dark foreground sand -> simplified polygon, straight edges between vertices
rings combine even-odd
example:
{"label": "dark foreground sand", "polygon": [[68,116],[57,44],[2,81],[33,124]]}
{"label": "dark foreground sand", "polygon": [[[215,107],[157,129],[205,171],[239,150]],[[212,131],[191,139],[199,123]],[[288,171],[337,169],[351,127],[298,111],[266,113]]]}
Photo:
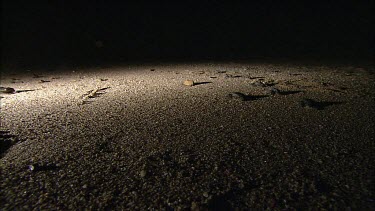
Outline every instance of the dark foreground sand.
{"label": "dark foreground sand", "polygon": [[[366,65],[333,65],[317,64],[309,65],[281,63],[232,62],[228,63],[164,64],[127,65],[107,68],[59,70],[48,72],[41,70],[31,70],[12,74],[6,73],[2,74],[1,86],[15,88],[16,94],[1,94],[1,121],[0,210],[27,209],[55,209],[64,210],[112,208],[134,210],[157,209],[228,210],[237,208],[274,209],[285,209],[328,208],[366,210],[375,209],[374,182],[375,138],[374,127],[374,103],[375,96],[374,67]],[[194,80],[197,85],[190,87],[182,85],[186,79]]]}

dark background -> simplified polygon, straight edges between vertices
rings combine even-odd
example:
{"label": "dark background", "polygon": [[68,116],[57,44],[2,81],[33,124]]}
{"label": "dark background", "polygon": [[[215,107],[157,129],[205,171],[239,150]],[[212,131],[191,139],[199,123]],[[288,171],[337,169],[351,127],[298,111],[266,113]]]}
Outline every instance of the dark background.
{"label": "dark background", "polygon": [[[146,4],[122,3],[118,1],[75,3],[67,3],[60,1],[37,3],[30,1],[20,2],[8,0],[2,2],[2,31],[1,35],[2,55],[2,63],[21,66],[36,65],[93,64],[142,60],[186,60],[209,59],[238,59],[270,57],[275,58],[304,58],[371,59],[374,51],[373,10],[373,1],[355,1],[348,3],[337,1],[325,1],[319,4],[312,1],[308,3],[287,3],[283,1],[279,3],[218,3],[150,3]],[[104,45],[101,49],[95,46],[95,41],[102,41]]]}

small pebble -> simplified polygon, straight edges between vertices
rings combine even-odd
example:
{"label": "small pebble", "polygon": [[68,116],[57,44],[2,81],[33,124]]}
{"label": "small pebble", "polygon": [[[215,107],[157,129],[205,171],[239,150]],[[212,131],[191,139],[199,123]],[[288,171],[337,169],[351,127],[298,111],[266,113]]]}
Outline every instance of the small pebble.
{"label": "small pebble", "polygon": [[270,90],[270,94],[273,95],[279,94],[282,92],[280,90],[276,88],[273,88]]}
{"label": "small pebble", "polygon": [[198,210],[198,208],[199,208],[197,203],[196,202],[192,202],[191,205],[191,210]]}
{"label": "small pebble", "polygon": [[30,171],[31,171],[35,170],[35,166],[33,165],[29,165],[28,167]]}
{"label": "small pebble", "polygon": [[194,86],[194,81],[192,80],[186,80],[182,83],[186,86]]}
{"label": "small pebble", "polygon": [[3,93],[11,94],[15,93],[15,89],[10,87],[0,87],[0,92]]}
{"label": "small pebble", "polygon": [[144,170],[143,169],[140,173],[140,177],[143,178],[146,176],[146,171]]}
{"label": "small pebble", "polygon": [[204,191],[203,196],[207,198],[209,196],[207,192],[205,192]]}
{"label": "small pebble", "polygon": [[245,187],[244,183],[240,182],[242,183],[239,183],[238,187],[241,189],[243,189]]}
{"label": "small pebble", "polygon": [[252,86],[259,87],[267,87],[267,85],[262,82],[258,81],[251,83]]}
{"label": "small pebble", "polygon": [[233,99],[238,99],[244,101],[246,100],[246,95],[239,92],[232,92],[234,93],[230,93],[228,96]]}
{"label": "small pebble", "polygon": [[303,99],[300,103],[301,106],[307,108],[321,109],[321,107],[320,107],[318,102],[314,100],[305,98],[306,99]]}

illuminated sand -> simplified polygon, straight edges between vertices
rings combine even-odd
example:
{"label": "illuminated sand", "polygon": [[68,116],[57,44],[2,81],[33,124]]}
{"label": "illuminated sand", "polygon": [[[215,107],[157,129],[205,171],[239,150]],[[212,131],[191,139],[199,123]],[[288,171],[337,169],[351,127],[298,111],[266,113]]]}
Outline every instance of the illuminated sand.
{"label": "illuminated sand", "polygon": [[[4,209],[25,208],[53,209],[100,208],[123,208],[130,209],[165,208],[214,209],[219,207],[227,209],[236,208],[280,209],[289,208],[323,207],[367,209],[374,205],[374,106],[374,83],[373,66],[272,64],[268,63],[202,63],[198,64],[164,64],[128,65],[104,68],[61,70],[50,72],[35,70],[2,75],[1,86],[23,91],[15,94],[1,94],[1,128],[17,136],[20,141],[4,153],[1,159],[0,180],[0,207]],[[300,106],[304,97],[321,102],[321,110]],[[248,96],[250,100],[245,101],[228,95],[237,91]],[[183,82],[190,79],[199,84],[192,87],[184,86]],[[284,94],[269,95],[272,87],[281,90]],[[265,87],[259,86],[262,82],[271,86]],[[253,101],[251,96],[261,96]]]}

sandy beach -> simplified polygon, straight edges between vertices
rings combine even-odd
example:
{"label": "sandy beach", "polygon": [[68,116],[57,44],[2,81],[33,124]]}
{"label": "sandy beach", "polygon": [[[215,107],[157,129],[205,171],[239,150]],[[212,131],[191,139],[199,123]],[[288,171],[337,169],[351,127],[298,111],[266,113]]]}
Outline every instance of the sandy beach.
{"label": "sandy beach", "polygon": [[[14,72],[10,70],[2,72],[1,87],[14,87],[15,93],[1,93],[1,123],[0,210],[27,210],[32,209],[51,210],[104,209],[127,210],[213,210],[258,209],[282,210],[307,209],[371,210],[375,208],[374,183],[375,155],[374,110],[375,88],[374,65],[276,62],[240,62],[162,63],[129,64],[91,68],[75,68],[50,70],[34,69]],[[184,86],[184,80],[194,80],[194,86]]]}

